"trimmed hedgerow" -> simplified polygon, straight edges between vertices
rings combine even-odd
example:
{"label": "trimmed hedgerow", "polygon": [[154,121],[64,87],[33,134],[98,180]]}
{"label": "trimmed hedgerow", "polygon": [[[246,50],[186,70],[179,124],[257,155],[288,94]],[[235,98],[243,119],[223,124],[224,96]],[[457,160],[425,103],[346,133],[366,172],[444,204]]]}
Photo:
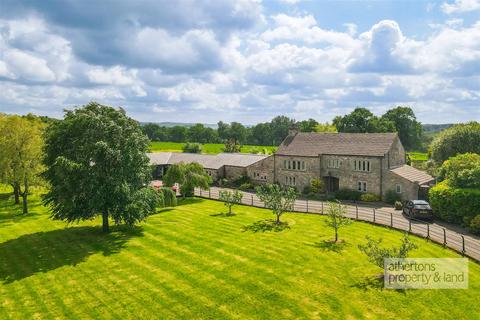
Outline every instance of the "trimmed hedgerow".
{"label": "trimmed hedgerow", "polygon": [[461,224],[469,224],[472,219],[480,212],[480,189],[456,188],[449,186],[448,180],[446,180],[429,189],[429,198],[430,204],[436,216],[446,221]]}

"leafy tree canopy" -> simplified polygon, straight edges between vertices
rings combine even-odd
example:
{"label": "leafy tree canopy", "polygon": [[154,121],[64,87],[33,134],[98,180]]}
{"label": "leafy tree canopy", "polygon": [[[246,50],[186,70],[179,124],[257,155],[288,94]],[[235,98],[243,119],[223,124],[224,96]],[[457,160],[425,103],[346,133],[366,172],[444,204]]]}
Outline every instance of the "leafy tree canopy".
{"label": "leafy tree canopy", "polygon": [[405,148],[409,150],[414,149],[420,146],[423,129],[421,123],[418,122],[415,115],[413,111],[410,107],[402,107],[400,106],[389,110],[380,118],[393,123],[401,141]]}
{"label": "leafy tree canopy", "polygon": [[108,217],[113,218],[116,224],[123,222],[131,225],[146,218],[153,210],[158,199],[155,194],[145,188],[150,179],[151,171],[146,153],[149,142],[147,138],[141,131],[139,124],[127,116],[124,110],[102,105],[92,102],[80,108],[65,113],[64,120],[53,124],[47,130],[44,162],[47,168],[44,175],[51,186],[44,199],[45,204],[51,206],[53,218],[70,222],[94,218],[101,213],[103,222],[103,229],[106,233],[109,229]]}
{"label": "leafy tree canopy", "polygon": [[480,154],[468,153],[462,154],[450,158],[443,163],[439,170],[438,179],[443,180],[448,179],[450,186],[462,188],[480,188]]}
{"label": "leafy tree canopy", "polygon": [[265,185],[259,186],[256,189],[256,193],[260,200],[265,203],[265,207],[271,209],[276,216],[276,224],[280,224],[280,216],[285,212],[293,210],[295,201],[297,197],[297,191],[293,188],[284,188],[277,184],[269,184]]}
{"label": "leafy tree canopy", "polygon": [[337,116],[333,122],[337,128],[338,132],[361,133],[388,132],[396,132],[395,127],[393,122],[386,119],[376,117],[372,112],[365,108],[357,108],[349,114],[343,116]]}
{"label": "leafy tree canopy", "polygon": [[435,138],[430,147],[431,157],[437,164],[439,164],[451,157],[464,153],[475,153],[480,154],[480,123],[473,121],[465,124],[457,124],[443,131]]}
{"label": "leafy tree canopy", "polygon": [[41,164],[43,141],[43,132],[45,125],[39,118],[32,115],[23,117],[15,115],[9,116],[0,114],[0,181],[13,186],[15,197],[15,202],[19,204],[19,197],[23,197],[23,213],[28,214],[28,202],[29,186],[41,183],[39,174],[43,169]]}

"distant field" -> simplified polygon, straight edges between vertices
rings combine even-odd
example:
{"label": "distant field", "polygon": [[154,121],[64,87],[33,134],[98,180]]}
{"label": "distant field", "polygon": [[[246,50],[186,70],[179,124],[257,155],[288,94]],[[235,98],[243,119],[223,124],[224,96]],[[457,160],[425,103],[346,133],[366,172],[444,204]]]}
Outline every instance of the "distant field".
{"label": "distant field", "polygon": [[412,161],[428,161],[428,155],[427,153],[419,152],[407,152],[407,153]]}
{"label": "distant field", "polygon": [[[182,149],[185,143],[166,142],[151,142],[150,149],[151,152],[182,152]],[[278,148],[271,146],[261,146],[243,145],[241,151],[243,153],[257,153],[262,151],[266,149],[268,153],[272,153]],[[224,144],[202,144],[202,153],[215,154],[223,152]]]}

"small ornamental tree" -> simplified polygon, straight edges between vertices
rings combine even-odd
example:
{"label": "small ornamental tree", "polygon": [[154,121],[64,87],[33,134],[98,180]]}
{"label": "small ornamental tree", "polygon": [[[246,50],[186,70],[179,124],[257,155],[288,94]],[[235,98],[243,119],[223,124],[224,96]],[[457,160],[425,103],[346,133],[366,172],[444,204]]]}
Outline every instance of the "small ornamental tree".
{"label": "small ornamental tree", "polygon": [[407,258],[411,250],[418,248],[415,244],[411,242],[409,238],[408,233],[405,233],[402,239],[401,245],[399,247],[385,248],[380,247],[382,240],[381,238],[376,240],[366,236],[367,244],[363,245],[358,245],[359,250],[365,254],[370,262],[376,265],[381,268],[385,267],[384,266],[384,259],[389,258]]}
{"label": "small ornamental tree", "polygon": [[229,211],[228,212],[228,216],[232,215],[232,207],[237,204],[241,204],[241,201],[243,197],[243,193],[237,190],[236,190],[232,192],[227,190],[223,190],[219,192],[219,200],[224,201],[225,206],[227,206]]}
{"label": "small ornamental tree", "polygon": [[338,231],[340,228],[351,224],[352,220],[346,217],[347,210],[346,206],[342,205],[338,200],[334,202],[329,202],[327,209],[327,218],[326,225],[334,229],[335,233],[334,243],[338,242]]}
{"label": "small ornamental tree", "polygon": [[175,164],[169,167],[166,174],[164,176],[164,181],[167,186],[172,186],[177,182],[180,186],[180,190],[183,196],[184,197],[193,196],[194,188],[197,187],[204,189],[208,189],[212,181],[211,177],[206,173],[203,167],[199,164],[195,162],[190,163],[186,164],[182,162],[181,163]]}
{"label": "small ornamental tree", "polygon": [[297,197],[297,191],[293,188],[283,188],[276,184],[267,184],[256,188],[256,193],[260,200],[265,203],[265,207],[272,210],[272,211],[276,216],[276,224],[280,224],[280,216],[284,213],[288,211],[292,211],[294,208],[294,204]]}
{"label": "small ornamental tree", "polygon": [[151,171],[147,154],[149,139],[142,133],[138,122],[126,116],[125,110],[105,106],[92,102],[85,106],[66,112],[64,120],[53,123],[47,128],[45,142],[45,153],[44,162],[46,169],[44,176],[51,186],[44,198],[44,203],[52,209],[52,218],[69,222],[94,219],[98,214],[102,216],[103,232],[109,232],[109,218],[113,218],[116,224],[123,222],[128,225],[144,220],[146,216],[154,211],[159,199],[155,191],[145,187],[151,179]]}

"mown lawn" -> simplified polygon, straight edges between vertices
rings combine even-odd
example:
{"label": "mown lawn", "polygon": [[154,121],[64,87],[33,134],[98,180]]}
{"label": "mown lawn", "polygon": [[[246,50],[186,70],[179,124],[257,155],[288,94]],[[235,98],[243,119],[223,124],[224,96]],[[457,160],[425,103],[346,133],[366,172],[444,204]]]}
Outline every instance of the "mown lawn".
{"label": "mown lawn", "polygon": [[[159,142],[153,141],[150,145],[150,152],[182,152],[182,149],[185,143],[168,142]],[[268,153],[272,153],[278,148],[271,146],[262,146],[244,145],[241,149],[241,153],[257,153],[262,151],[266,149]],[[202,153],[215,154],[223,152],[224,144],[202,144]]]}
{"label": "mown lawn", "polygon": [[[26,217],[19,216],[20,209],[12,206],[4,193],[0,200],[0,319],[50,319],[57,318],[80,319],[210,319],[357,319],[361,318],[404,319],[479,319],[478,299],[480,292],[480,265],[470,262],[470,288],[466,290],[419,290],[397,291],[382,289],[373,276],[381,271],[368,263],[357,247],[358,242],[363,244],[365,235],[381,236],[387,244],[398,243],[402,233],[364,223],[356,222],[342,231],[339,236],[347,242],[343,247],[332,248],[326,241],[332,238],[332,232],[324,226],[324,217],[304,214],[288,214],[283,217],[292,227],[281,232],[259,232],[243,231],[243,227],[272,216],[267,210],[242,206],[234,207],[235,216],[227,217],[218,214],[226,211],[222,203],[192,198],[175,209],[161,211],[134,229],[116,228],[108,235],[101,234],[98,220],[67,227],[64,223],[51,221],[45,208],[38,204],[38,196],[33,198],[32,214]],[[417,257],[459,257],[455,253],[416,237],[414,242],[421,247],[412,253]]]}

